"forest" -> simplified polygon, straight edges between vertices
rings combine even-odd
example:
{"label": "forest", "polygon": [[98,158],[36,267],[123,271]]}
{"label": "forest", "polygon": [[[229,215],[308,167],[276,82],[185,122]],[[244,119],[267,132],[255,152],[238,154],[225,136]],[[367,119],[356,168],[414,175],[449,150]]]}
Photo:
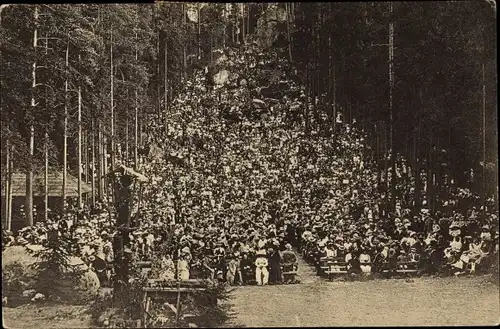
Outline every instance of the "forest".
{"label": "forest", "polygon": [[484,193],[497,190],[496,33],[496,7],[488,1],[433,1],[427,2],[243,3],[209,3],[157,2],[153,4],[102,4],[2,5],[0,14],[1,88],[1,128],[2,186],[6,185],[12,172],[26,172],[27,206],[33,201],[33,174],[62,169],[64,178],[69,173],[92,184],[92,203],[107,193],[105,174],[118,158],[132,167],[147,147],[146,128],[151,117],[167,118],[170,102],[193,72],[202,69],[210,75],[219,69],[214,64],[219,49],[252,42],[267,50],[285,54],[296,79],[306,86],[305,92],[313,98],[312,114],[330,124],[340,112],[348,122],[355,117],[369,134],[377,159],[396,161],[396,154],[402,154],[416,168],[435,171]]}

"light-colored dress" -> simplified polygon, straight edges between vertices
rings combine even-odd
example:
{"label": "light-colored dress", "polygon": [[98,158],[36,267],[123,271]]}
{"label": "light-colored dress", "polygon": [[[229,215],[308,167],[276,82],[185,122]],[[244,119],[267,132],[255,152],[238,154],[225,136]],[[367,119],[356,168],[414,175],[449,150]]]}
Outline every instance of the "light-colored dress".
{"label": "light-colored dress", "polygon": [[175,278],[175,271],[174,264],[173,260],[169,258],[164,257],[161,259],[160,266],[160,270],[159,279],[164,280],[174,280]]}
{"label": "light-colored dress", "polygon": [[179,261],[178,259],[178,275],[180,280],[189,280],[190,275],[189,270],[189,266],[188,261],[184,259],[180,259]]}

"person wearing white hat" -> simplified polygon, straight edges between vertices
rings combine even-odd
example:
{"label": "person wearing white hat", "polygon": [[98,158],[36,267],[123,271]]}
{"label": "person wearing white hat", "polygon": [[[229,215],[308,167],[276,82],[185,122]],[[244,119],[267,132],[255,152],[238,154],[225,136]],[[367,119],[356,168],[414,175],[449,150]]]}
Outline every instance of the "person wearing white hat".
{"label": "person wearing white hat", "polygon": [[180,252],[180,256],[177,262],[178,268],[177,267],[178,273],[178,279],[182,281],[184,281],[189,280],[190,276],[189,264],[190,256],[190,251],[188,247],[184,247]]}
{"label": "person wearing white hat", "polygon": [[256,267],[256,277],[257,285],[267,285],[269,278],[268,265],[268,261],[267,256],[265,250],[259,250],[256,255],[255,265]]}

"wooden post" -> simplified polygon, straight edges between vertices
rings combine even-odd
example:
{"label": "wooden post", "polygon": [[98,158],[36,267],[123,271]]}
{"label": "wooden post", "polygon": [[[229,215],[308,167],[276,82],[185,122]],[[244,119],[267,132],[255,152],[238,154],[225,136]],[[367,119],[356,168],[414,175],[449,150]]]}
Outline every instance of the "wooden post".
{"label": "wooden post", "polygon": [[[180,289],[180,280],[181,279],[177,278],[177,291],[176,310],[176,314],[175,319],[176,327],[179,327],[180,313],[180,305],[181,307],[180,298],[180,294],[181,296]],[[178,265],[177,263],[176,268]],[[178,260],[177,261],[178,263]]]}

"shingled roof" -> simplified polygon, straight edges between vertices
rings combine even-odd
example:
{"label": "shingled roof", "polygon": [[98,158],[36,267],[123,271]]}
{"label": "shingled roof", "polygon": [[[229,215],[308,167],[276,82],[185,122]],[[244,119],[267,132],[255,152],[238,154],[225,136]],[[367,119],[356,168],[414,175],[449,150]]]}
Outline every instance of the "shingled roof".
{"label": "shingled roof", "polygon": [[[48,174],[48,195],[54,197],[62,197],[62,190],[63,174],[60,172],[52,172]],[[25,196],[26,192],[26,173],[12,173],[12,196]],[[43,174],[34,174],[33,187],[33,192],[34,196],[45,196],[45,175]],[[68,173],[66,183],[66,196],[71,197],[78,197],[78,179]],[[81,190],[82,194],[91,192],[91,187],[86,183],[82,181],[81,186]],[[2,183],[2,195],[6,195],[4,193],[5,188]]]}

